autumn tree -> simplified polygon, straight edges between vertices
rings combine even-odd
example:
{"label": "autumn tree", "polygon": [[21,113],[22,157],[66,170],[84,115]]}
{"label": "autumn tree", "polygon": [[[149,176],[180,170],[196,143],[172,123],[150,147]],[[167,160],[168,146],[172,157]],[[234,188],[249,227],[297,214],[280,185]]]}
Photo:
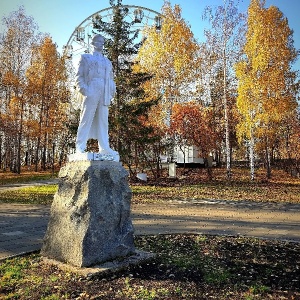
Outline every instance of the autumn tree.
{"label": "autumn tree", "polygon": [[220,92],[219,91],[222,102],[224,136],[226,155],[226,162],[227,178],[231,179],[231,154],[232,144],[231,142],[233,133],[231,129],[234,128],[230,110],[234,107],[230,101],[235,99],[236,84],[233,66],[237,63],[241,55],[244,41],[245,23],[245,15],[239,12],[237,6],[233,0],[224,0],[222,5],[215,8],[207,7],[203,16],[211,22],[211,30],[205,30],[206,42],[213,53],[212,55],[215,60],[213,67],[216,71],[215,79],[220,79],[222,83]]}
{"label": "autumn tree", "polygon": [[[45,170],[46,168],[47,155],[55,150],[54,147],[58,143],[61,136],[67,132],[66,124],[67,118],[67,113],[69,108],[68,104],[70,96],[67,84],[67,76],[65,63],[64,59],[60,57],[55,45],[50,37],[46,36],[42,41],[41,44],[33,49],[32,61],[30,67],[26,70],[27,84],[27,94],[31,109],[30,120],[27,121],[35,124],[36,130],[31,139],[36,139],[35,152],[35,169],[38,170],[38,162],[41,161],[42,169]],[[51,165],[53,166],[54,153],[52,153]]]}
{"label": "autumn tree", "polygon": [[[212,126],[213,118],[213,112],[211,107],[206,107],[194,101],[190,101],[190,102],[174,104],[173,108],[173,112],[171,117],[170,128],[170,134],[174,136],[178,144],[186,145],[195,146],[199,149],[199,155],[207,159],[213,151],[214,152],[217,147],[218,139],[218,135],[216,131],[214,126]],[[208,167],[208,174],[211,178],[211,171]]]}
{"label": "autumn tree", "polygon": [[172,106],[175,102],[187,101],[191,99],[192,93],[195,89],[195,79],[196,69],[195,64],[197,60],[199,47],[189,26],[181,15],[181,9],[179,5],[175,5],[173,9],[169,1],[165,1],[162,10],[162,25],[159,31],[155,26],[147,28],[144,33],[147,38],[139,50],[137,58],[142,70],[153,75],[151,83],[148,87],[153,93],[163,95],[162,99],[164,106],[162,106],[167,115],[171,112]]}
{"label": "autumn tree", "polygon": [[[211,79],[209,89],[208,87],[210,101],[206,104],[211,107],[213,116],[212,125],[215,129],[218,136],[218,147],[216,150],[216,158],[217,162],[221,163],[222,158],[224,150],[224,136],[226,136],[226,123],[224,120],[224,105],[223,107],[224,99],[224,82],[223,77],[224,73],[221,67],[214,71],[210,78]],[[226,84],[226,99],[227,115],[228,126],[230,149],[234,149],[237,145],[236,132],[236,126],[238,122],[238,112],[236,106],[236,93],[234,93],[234,89],[229,85],[231,85],[229,77]],[[230,171],[228,176],[230,179]]]}
{"label": "autumn tree", "polygon": [[21,169],[21,164],[22,142],[24,130],[24,120],[28,111],[28,106],[26,102],[25,88],[26,86],[25,72],[30,63],[31,54],[31,50],[38,41],[38,27],[33,18],[26,15],[24,7],[20,6],[19,10],[15,11],[3,18],[4,32],[0,40],[0,61],[1,75],[0,79],[1,105],[0,117],[1,127],[5,130],[1,132],[1,141],[4,145],[5,152],[4,155],[6,163],[10,163],[10,168],[15,172],[20,173]]}
{"label": "autumn tree", "polygon": [[298,106],[297,114],[292,113],[292,114],[286,116],[281,125],[278,129],[278,134],[276,135],[281,137],[277,140],[273,151],[277,154],[276,157],[279,161],[279,166],[289,172],[293,175],[300,174],[300,111]]}
{"label": "autumn tree", "polygon": [[289,119],[286,123],[286,127],[284,131],[284,138],[282,143],[282,147],[285,149],[286,157],[288,161],[288,164],[284,167],[287,171],[291,172],[292,175],[299,175],[300,173],[300,109],[298,108],[297,114],[293,119]]}
{"label": "autumn tree", "polygon": [[296,113],[295,109],[297,105],[293,87],[295,83],[295,73],[291,69],[291,65],[298,55],[293,46],[292,31],[289,27],[286,19],[277,7],[273,6],[266,8],[264,7],[265,1],[257,0],[252,0],[248,9],[248,28],[246,37],[247,39],[244,50],[245,54],[244,60],[237,64],[236,71],[239,82],[237,103],[242,119],[237,128],[240,141],[246,141],[248,145],[250,161],[251,179],[254,179],[255,173],[254,165],[255,149],[257,154],[263,151],[268,179],[271,175],[271,154],[275,144],[276,140],[280,139],[278,132],[286,117]]}

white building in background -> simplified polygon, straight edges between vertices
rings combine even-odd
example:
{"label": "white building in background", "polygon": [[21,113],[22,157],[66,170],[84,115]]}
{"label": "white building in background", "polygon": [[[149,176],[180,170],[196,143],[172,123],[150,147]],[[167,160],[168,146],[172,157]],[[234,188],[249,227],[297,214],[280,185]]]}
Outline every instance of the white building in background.
{"label": "white building in background", "polygon": [[200,157],[199,158],[199,153],[198,149],[194,146],[181,146],[183,147],[176,146],[174,150],[174,161],[178,164],[199,164],[204,165],[205,163],[204,158]]}

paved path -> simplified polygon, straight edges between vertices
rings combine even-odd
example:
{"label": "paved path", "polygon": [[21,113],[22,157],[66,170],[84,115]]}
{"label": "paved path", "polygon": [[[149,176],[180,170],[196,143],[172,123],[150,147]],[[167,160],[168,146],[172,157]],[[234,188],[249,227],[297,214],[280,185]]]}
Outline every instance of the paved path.
{"label": "paved path", "polygon": [[[260,238],[277,239],[300,242],[300,204],[268,203],[260,203],[213,200],[200,200],[196,201],[177,201],[165,203],[132,205],[132,217],[136,235],[145,234],[190,233],[251,236]],[[6,204],[0,204],[0,259],[40,249],[42,244],[42,240],[46,230],[49,217],[50,206],[34,205]]]}

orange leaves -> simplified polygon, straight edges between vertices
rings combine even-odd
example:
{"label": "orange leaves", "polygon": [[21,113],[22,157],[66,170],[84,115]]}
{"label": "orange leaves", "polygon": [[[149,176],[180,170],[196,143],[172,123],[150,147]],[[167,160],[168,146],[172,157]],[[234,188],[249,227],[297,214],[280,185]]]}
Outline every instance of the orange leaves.
{"label": "orange leaves", "polygon": [[30,85],[35,89],[41,89],[47,85],[52,85],[62,80],[65,73],[64,69],[64,65],[62,61],[59,57],[57,51],[56,46],[49,37],[46,36],[40,45],[34,49],[32,62],[30,66],[27,70],[26,75]]}
{"label": "orange leaves", "polygon": [[3,74],[2,80],[2,84],[5,86],[10,86],[15,87],[20,85],[20,80],[13,72],[9,70]]}
{"label": "orange leaves", "polygon": [[249,153],[251,169],[251,175],[254,179],[254,149],[262,157],[264,157],[267,170],[267,177],[270,178],[271,174],[271,167],[270,158],[274,153],[274,149],[278,150],[278,145],[283,142],[288,145],[288,139],[284,141],[288,128],[284,126],[284,121],[290,116],[295,115],[297,105],[295,88],[295,72],[291,71],[291,65],[296,55],[296,51],[292,44],[292,32],[289,27],[286,19],[277,7],[271,6],[269,9],[264,7],[265,2],[260,0],[251,0],[248,12],[248,28],[246,45],[244,49],[245,53],[245,57],[243,61],[236,65],[236,73],[238,80],[238,91],[237,106],[241,115],[240,123],[238,124],[237,132],[240,142],[247,142],[249,147]]}
{"label": "orange leaves", "polygon": [[21,108],[22,98],[18,97],[14,97],[10,100],[9,105],[10,110],[9,110],[12,115],[16,117],[21,113]]}
{"label": "orange leaves", "polygon": [[216,147],[216,143],[217,139],[216,133],[213,127],[211,126],[212,122],[212,114],[210,109],[203,106],[195,102],[187,102],[189,103],[180,104],[178,103],[173,105],[170,128],[170,133],[175,136],[188,145],[194,145],[200,148],[202,152],[205,156]]}
{"label": "orange leaves", "polygon": [[2,85],[11,88],[12,92],[3,111],[12,116],[12,120],[18,125],[21,121],[19,121],[22,117],[22,127],[19,125],[25,135],[34,139],[42,136],[40,135],[46,133],[56,134],[65,127],[66,117],[68,111],[66,102],[69,95],[69,92],[66,80],[67,78],[64,63],[60,58],[56,50],[56,46],[49,37],[45,36],[39,45],[35,45],[32,50],[32,56],[25,72],[19,72],[18,77],[13,73],[13,69],[5,71],[2,78]]}

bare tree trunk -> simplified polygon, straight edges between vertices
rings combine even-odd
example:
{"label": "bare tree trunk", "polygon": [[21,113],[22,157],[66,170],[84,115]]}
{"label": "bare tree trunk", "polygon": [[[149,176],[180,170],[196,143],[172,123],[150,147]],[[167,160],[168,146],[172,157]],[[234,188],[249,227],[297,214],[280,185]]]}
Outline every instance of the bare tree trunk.
{"label": "bare tree trunk", "polygon": [[21,148],[22,138],[22,134],[20,131],[18,134],[17,146],[16,163],[16,173],[20,174],[21,172]]}
{"label": "bare tree trunk", "polygon": [[40,141],[40,137],[38,137],[36,148],[35,159],[35,172],[39,171],[38,170],[39,155]]}
{"label": "bare tree trunk", "polygon": [[253,134],[251,131],[251,135],[249,143],[249,152],[250,168],[250,175],[252,182],[255,178],[255,167],[254,150],[254,139]]}
{"label": "bare tree trunk", "polygon": [[223,100],[224,112],[225,132],[225,137],[226,157],[226,161],[227,179],[230,180],[231,178],[231,156],[230,139],[230,135],[228,111],[228,106],[226,92],[227,94],[226,81],[227,76],[226,73],[226,57],[225,48],[224,50],[224,56],[223,75],[224,79],[223,80]]}
{"label": "bare tree trunk", "polygon": [[43,171],[46,171],[46,146],[44,145],[43,147],[41,161],[41,166]]}
{"label": "bare tree trunk", "polygon": [[22,143],[23,125],[23,109],[24,105],[22,103],[21,108],[20,124],[19,128],[17,144],[17,153],[16,166],[16,170],[19,175],[21,172],[21,160],[22,154],[21,156],[22,146],[21,148]]}
{"label": "bare tree trunk", "polygon": [[51,160],[52,168],[52,174],[54,174],[55,170],[55,144],[53,141],[52,146],[52,162]]}
{"label": "bare tree trunk", "polygon": [[[228,111],[227,90],[227,55],[226,51],[227,43],[227,35],[226,35],[228,23],[224,21],[223,28],[223,32],[225,33],[223,39],[223,92],[223,99],[224,113],[225,133],[225,137],[226,159],[226,164],[227,180],[231,180],[231,151],[230,147],[229,116]],[[225,19],[227,19],[227,10],[226,1],[224,1],[225,15]]]}
{"label": "bare tree trunk", "polygon": [[268,148],[267,145],[265,150],[265,154],[266,168],[267,172],[266,176],[268,180],[269,179],[271,178],[271,164],[270,153]]}
{"label": "bare tree trunk", "polygon": [[4,168],[3,167],[3,163],[2,150],[2,135],[0,138],[0,169]]}

